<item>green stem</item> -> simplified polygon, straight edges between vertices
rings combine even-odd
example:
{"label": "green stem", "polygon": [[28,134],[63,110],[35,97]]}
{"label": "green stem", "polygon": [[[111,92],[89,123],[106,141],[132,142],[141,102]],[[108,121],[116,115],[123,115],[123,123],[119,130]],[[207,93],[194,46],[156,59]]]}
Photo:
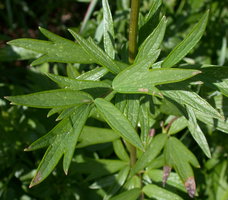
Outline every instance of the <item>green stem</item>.
{"label": "green stem", "polygon": [[[140,0],[131,0],[131,12],[130,17],[129,36],[129,63],[132,64],[134,63],[135,58],[137,54],[138,48],[137,40],[138,34],[138,24],[139,12]],[[134,166],[137,160],[136,152],[137,154],[136,148],[132,145],[130,143],[130,149],[129,147],[130,153],[130,163],[131,167]],[[143,200],[144,198],[144,194],[142,193],[140,197],[140,200]]]}
{"label": "green stem", "polygon": [[[129,36],[129,62],[132,64],[134,61],[135,57],[137,53],[137,45],[138,27],[138,22],[139,10],[140,0],[131,0],[131,10],[130,19]],[[136,149],[134,146],[130,145],[130,163],[133,167],[136,162]]]}
{"label": "green stem", "polygon": [[132,64],[134,61],[135,57],[137,53],[137,45],[138,27],[138,21],[140,0],[131,0],[131,10],[130,19],[129,36],[129,62]]}

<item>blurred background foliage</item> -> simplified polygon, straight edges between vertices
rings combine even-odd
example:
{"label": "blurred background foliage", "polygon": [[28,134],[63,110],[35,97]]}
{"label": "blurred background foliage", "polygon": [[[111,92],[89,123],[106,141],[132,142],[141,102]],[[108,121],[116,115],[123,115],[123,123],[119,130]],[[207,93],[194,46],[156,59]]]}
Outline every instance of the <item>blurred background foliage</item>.
{"label": "blurred background foliage", "polygon": [[[56,0],[0,0],[0,115],[0,199],[7,200],[22,200],[77,199],[100,199],[104,191],[88,189],[95,179],[89,180],[87,176],[92,169],[102,167],[91,162],[84,164],[82,155],[88,158],[104,158],[109,159],[114,157],[112,143],[96,145],[78,149],[73,160],[83,163],[81,167],[72,164],[69,175],[65,177],[60,165],[49,178],[39,185],[31,189],[27,188],[43,155],[44,151],[26,152],[22,150],[57,124],[52,116],[47,120],[47,110],[34,109],[21,106],[12,106],[2,97],[12,95],[29,93],[57,87],[42,74],[46,72],[52,72],[56,74],[66,74],[66,64],[50,64],[46,63],[35,67],[30,67],[31,60],[40,55],[18,48],[13,48],[6,45],[7,41],[17,38],[25,37],[45,39],[38,31],[38,25],[60,35],[72,39],[66,30],[70,27],[78,31],[85,37],[91,36],[100,44],[102,44],[102,9],[100,0]],[[228,50],[227,46],[228,32],[228,1],[214,0],[163,0],[162,12],[167,16],[168,24],[165,40],[163,44],[161,57],[166,56],[176,44],[182,40],[203,13],[210,8],[210,17],[205,35],[195,50],[191,52],[185,60],[189,64],[212,64],[228,66]],[[224,132],[212,130],[204,126],[208,141],[211,147],[212,159],[208,160],[199,149],[189,136],[182,132],[180,136],[201,162],[201,169],[195,171],[196,175],[198,196],[196,199],[223,200],[228,196],[228,146],[228,139]],[[117,50],[119,59],[127,60],[126,50],[127,46],[129,11],[129,0],[110,1],[115,25]],[[141,13],[146,15],[153,0],[141,0]],[[80,73],[94,66],[74,65]],[[99,126],[97,120],[91,119],[88,124]],[[226,111],[228,114],[228,100],[224,99]],[[208,101],[209,97],[214,94],[208,94]],[[151,29],[155,28],[151,23]]]}

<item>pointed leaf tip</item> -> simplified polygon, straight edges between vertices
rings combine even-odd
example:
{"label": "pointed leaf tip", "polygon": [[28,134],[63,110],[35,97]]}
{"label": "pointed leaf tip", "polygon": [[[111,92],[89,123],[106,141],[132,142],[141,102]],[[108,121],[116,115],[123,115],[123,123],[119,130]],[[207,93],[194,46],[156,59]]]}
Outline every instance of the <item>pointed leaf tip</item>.
{"label": "pointed leaf tip", "polygon": [[191,198],[194,198],[196,191],[196,185],[194,177],[189,177],[185,182],[184,184],[186,189],[188,193]]}
{"label": "pointed leaf tip", "polygon": [[41,174],[42,173],[38,172],[37,173],[33,179],[29,186],[29,188],[31,188],[36,185],[39,184],[42,179]]}
{"label": "pointed leaf tip", "polygon": [[29,147],[28,147],[23,150],[24,151],[29,151]]}
{"label": "pointed leaf tip", "polygon": [[191,74],[193,75],[196,75],[202,73],[202,71],[201,71],[197,70],[199,71],[195,71]]}

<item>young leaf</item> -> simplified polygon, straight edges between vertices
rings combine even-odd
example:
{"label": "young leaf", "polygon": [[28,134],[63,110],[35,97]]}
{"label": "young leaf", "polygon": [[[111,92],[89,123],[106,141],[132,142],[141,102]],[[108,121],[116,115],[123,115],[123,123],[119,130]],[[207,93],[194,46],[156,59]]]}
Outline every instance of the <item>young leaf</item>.
{"label": "young leaf", "polygon": [[176,64],[189,53],[192,49],[199,41],[203,35],[204,32],[207,24],[209,12],[208,10],[202,17],[197,24],[193,27],[191,31],[181,43],[176,46],[164,60],[162,64],[162,67],[165,68],[169,68],[175,65]]}
{"label": "young leaf", "polygon": [[113,45],[114,39],[114,28],[112,16],[109,5],[108,0],[102,0],[103,13],[104,33],[104,47],[107,54],[113,59],[114,59],[115,55],[115,50]]}
{"label": "young leaf", "polygon": [[45,62],[53,62],[74,63],[83,63],[87,64],[94,63],[94,59],[87,54],[80,46],[72,41],[69,40],[59,36],[44,29],[45,28],[40,28],[40,31],[47,37],[52,41],[47,41],[32,39],[18,39],[8,42],[8,44],[14,46],[21,47],[25,49],[34,51],[35,52],[43,54],[43,56],[42,56],[33,62],[32,65],[36,65],[41,64]]}
{"label": "young leaf", "polygon": [[149,57],[151,53],[158,49],[163,39],[166,27],[166,21],[165,17],[163,17],[160,22],[159,24],[154,30],[145,40],[142,44],[143,45],[140,45],[138,53],[135,59],[135,63],[140,62],[144,59],[148,58],[148,55]]}
{"label": "young leaf", "polygon": [[49,133],[38,140],[31,145],[27,150],[33,150],[45,146],[49,143],[50,145],[47,150],[37,170],[36,174],[31,183],[30,186],[31,187],[40,183],[50,174],[57,164],[62,156],[64,154],[63,165],[63,169],[67,175],[68,170],[74,151],[77,140],[86,121],[90,111],[91,107],[88,105],[83,105],[76,108],[74,113],[68,118],[66,118],[62,121],[53,129]]}
{"label": "young leaf", "polygon": [[80,135],[78,141],[77,148],[80,148],[85,147],[91,145],[97,144],[106,143],[118,140],[119,138],[119,137],[113,130],[105,128],[100,128],[89,126],[84,126],[84,127],[81,134]]}
{"label": "young leaf", "polygon": [[125,139],[130,143],[136,147],[142,150],[143,150],[143,146],[137,133],[127,118],[111,103],[103,99],[99,98],[96,98],[94,102],[98,110],[102,115],[113,130],[114,130]]}
{"label": "young leaf", "polygon": [[147,184],[147,185],[143,187],[143,192],[150,198],[152,198],[158,200],[185,200],[179,196],[178,195],[171,192],[165,189],[153,184]]}
{"label": "young leaf", "polygon": [[57,83],[60,87],[65,88],[73,89],[77,90],[81,90],[91,88],[109,88],[112,87],[108,84],[104,82],[100,81],[83,80],[79,80],[66,77],[52,74],[48,73],[47,72],[47,76],[53,81]]}
{"label": "young leaf", "polygon": [[196,118],[194,111],[191,107],[187,106],[186,106],[188,114],[188,127],[190,131],[191,134],[200,147],[206,155],[207,157],[211,158],[211,155],[208,143],[207,142],[206,138],[198,124]]}
{"label": "young leaf", "polygon": [[137,173],[141,170],[148,166],[153,159],[160,153],[163,148],[163,147],[165,144],[167,139],[167,135],[165,134],[160,134],[156,136],[152,139],[152,141],[146,150],[137,161],[136,163],[133,167],[131,171],[130,176],[131,177]]}
{"label": "young leaf", "polygon": [[137,188],[133,189],[132,189],[125,192],[121,193],[118,195],[110,199],[111,200],[127,200],[125,199],[130,200],[134,200],[138,198],[141,192],[141,189]]}
{"label": "young leaf", "polygon": [[105,67],[111,72],[115,74],[119,73],[121,70],[121,68],[115,63],[113,59],[112,59],[101,49],[91,40],[86,40],[79,35],[75,32],[73,30],[69,29],[69,31],[78,42],[85,52],[95,59],[95,63],[99,64],[104,67]]}
{"label": "young leaf", "polygon": [[88,94],[84,92],[74,90],[66,89],[59,89],[55,90],[52,90],[41,92],[34,93],[26,95],[22,95],[6,97],[6,99],[7,99],[12,102],[12,104],[28,106],[30,107],[45,108],[65,107],[67,106],[69,107],[81,104],[92,102],[92,97]]}
{"label": "young leaf", "polygon": [[112,85],[114,90],[121,93],[144,93],[153,94],[156,92],[154,86],[162,84],[177,82],[187,79],[200,73],[201,72],[197,70],[181,69],[150,69],[152,70],[147,69],[148,66],[152,60],[150,62],[148,59],[141,62],[131,66],[127,68],[117,75],[114,79]]}

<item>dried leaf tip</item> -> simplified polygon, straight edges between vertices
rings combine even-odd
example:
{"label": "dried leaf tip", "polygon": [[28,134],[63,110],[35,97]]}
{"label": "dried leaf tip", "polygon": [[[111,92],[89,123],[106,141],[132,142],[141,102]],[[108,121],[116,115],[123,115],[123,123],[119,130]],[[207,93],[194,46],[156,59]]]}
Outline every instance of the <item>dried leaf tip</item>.
{"label": "dried leaf tip", "polygon": [[185,182],[184,184],[186,189],[188,193],[191,198],[194,198],[196,191],[196,185],[194,177],[189,177]]}
{"label": "dried leaf tip", "polygon": [[68,170],[64,170],[65,175],[68,175]]}
{"label": "dried leaf tip", "polygon": [[169,166],[164,166],[163,169],[163,179],[162,180],[163,186],[164,188],[167,181],[170,174],[172,168]]}
{"label": "dried leaf tip", "polygon": [[24,151],[29,151],[29,147],[28,147],[23,150]]}
{"label": "dried leaf tip", "polygon": [[199,71],[195,71],[191,74],[193,75],[196,75],[202,73],[202,71],[201,71],[197,70]]}
{"label": "dried leaf tip", "polygon": [[42,173],[38,172],[33,179],[30,185],[29,184],[29,188],[31,188],[41,182],[42,179],[41,174]]}
{"label": "dried leaf tip", "polygon": [[151,130],[150,128],[149,135],[151,137],[153,137],[155,134],[156,130],[153,128]]}

